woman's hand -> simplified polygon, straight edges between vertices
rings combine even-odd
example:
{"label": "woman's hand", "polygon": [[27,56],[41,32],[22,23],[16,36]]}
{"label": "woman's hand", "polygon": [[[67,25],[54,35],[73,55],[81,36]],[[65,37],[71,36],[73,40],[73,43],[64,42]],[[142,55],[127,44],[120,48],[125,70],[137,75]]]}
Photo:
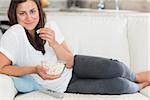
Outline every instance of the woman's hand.
{"label": "woman's hand", "polygon": [[41,66],[36,66],[36,73],[44,80],[53,80],[58,78],[62,75],[49,75],[48,76],[47,71],[49,71]]}
{"label": "woman's hand", "polygon": [[41,39],[48,41],[49,45],[52,47],[53,47],[57,44],[58,44],[56,40],[55,39],[55,33],[52,29],[48,28],[40,28],[40,32],[39,30],[40,34],[39,37],[40,35]]}
{"label": "woman's hand", "polygon": [[66,61],[66,64],[67,68],[72,68],[74,61],[74,57],[72,53],[65,42],[64,40],[60,45],[55,39],[55,32],[49,28],[40,28],[39,33],[40,33],[39,37],[40,35],[41,39],[48,41],[50,47],[52,47],[56,55],[59,60]]}

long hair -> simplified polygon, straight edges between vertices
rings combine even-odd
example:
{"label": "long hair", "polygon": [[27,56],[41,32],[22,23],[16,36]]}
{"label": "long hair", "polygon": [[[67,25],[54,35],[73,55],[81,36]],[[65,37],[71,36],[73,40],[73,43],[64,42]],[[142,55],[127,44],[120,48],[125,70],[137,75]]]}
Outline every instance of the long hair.
{"label": "long hair", "polygon": [[[11,25],[18,24],[17,19],[16,11],[18,4],[28,1],[26,0],[11,0],[10,5],[8,11],[8,17]],[[45,54],[44,45],[46,41],[42,40],[35,32],[35,39],[33,40],[29,34],[27,30],[26,29],[26,33],[29,41],[35,49],[40,51],[44,54]],[[39,0],[31,0],[35,2],[38,8],[39,14],[39,18],[40,16],[39,22],[35,28],[35,31],[40,28],[44,27],[44,26],[46,22],[46,17],[41,5],[41,1]]]}

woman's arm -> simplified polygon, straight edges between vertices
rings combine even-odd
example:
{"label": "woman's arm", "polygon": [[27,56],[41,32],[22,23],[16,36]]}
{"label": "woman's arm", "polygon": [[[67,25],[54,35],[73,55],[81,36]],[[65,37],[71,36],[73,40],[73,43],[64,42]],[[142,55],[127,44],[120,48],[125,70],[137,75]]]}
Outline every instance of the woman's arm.
{"label": "woman's arm", "polygon": [[72,67],[74,63],[74,59],[73,55],[67,46],[65,42],[64,42],[61,44],[56,43],[52,48],[53,48],[58,58],[59,59],[66,62],[67,69],[68,68],[72,68]]}
{"label": "woman's arm", "polygon": [[32,74],[36,73],[36,67],[35,66],[27,67],[21,67],[11,66],[11,62],[12,63],[4,54],[0,53],[0,72],[1,74],[5,74],[15,76],[20,76],[28,74]]}
{"label": "woman's arm", "polygon": [[14,76],[20,76],[30,74],[37,74],[44,80],[52,80],[57,78],[61,76],[50,76],[47,74],[46,73],[47,70],[44,68],[40,66],[26,66],[22,67],[24,66],[19,67],[15,66],[11,66],[11,62],[12,63],[5,55],[0,52],[0,74],[4,74]]}
{"label": "woman's arm", "polygon": [[50,28],[41,28],[40,31],[40,35],[39,36],[44,40],[48,41],[50,48],[51,46],[54,50],[58,59],[66,62],[67,69],[68,68],[72,68],[74,60],[73,54],[71,52],[64,41],[60,44],[55,40],[55,32]]}

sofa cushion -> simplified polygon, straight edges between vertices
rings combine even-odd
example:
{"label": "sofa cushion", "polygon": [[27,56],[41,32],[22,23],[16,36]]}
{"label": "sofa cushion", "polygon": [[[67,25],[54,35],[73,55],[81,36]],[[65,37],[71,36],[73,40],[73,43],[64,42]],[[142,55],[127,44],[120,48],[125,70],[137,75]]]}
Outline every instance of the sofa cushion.
{"label": "sofa cushion", "polygon": [[13,81],[9,76],[2,74],[0,74],[0,100],[13,100],[13,99],[17,93],[17,91],[14,85]]}
{"label": "sofa cushion", "polygon": [[[65,93],[64,99],[62,100],[150,100],[143,95],[139,93],[132,94],[116,95],[93,95],[83,94],[79,94]],[[41,92],[36,91],[34,92],[23,94],[16,96],[15,100],[58,100],[58,98],[55,98],[50,96],[46,94],[41,93]]]}
{"label": "sofa cushion", "polygon": [[149,86],[145,88],[140,91],[140,93],[146,96],[150,99],[150,86]]}
{"label": "sofa cushion", "polygon": [[61,30],[65,37],[65,39],[67,42],[71,47],[75,54],[79,54],[96,56],[110,58],[115,58],[127,64],[125,65],[130,65],[129,53],[127,35],[127,21],[126,19],[121,17],[107,16],[95,16],[75,15],[67,15],[63,14],[65,15],[58,15],[52,16],[54,15],[48,15],[48,19],[55,20],[58,25],[59,25]]}

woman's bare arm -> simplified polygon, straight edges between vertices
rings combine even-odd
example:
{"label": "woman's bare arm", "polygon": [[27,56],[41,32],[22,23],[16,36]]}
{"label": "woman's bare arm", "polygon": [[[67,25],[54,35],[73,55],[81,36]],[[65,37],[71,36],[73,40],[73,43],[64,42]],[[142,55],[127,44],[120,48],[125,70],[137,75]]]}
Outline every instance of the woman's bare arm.
{"label": "woman's bare arm", "polygon": [[26,66],[22,67],[24,66],[19,67],[15,66],[11,66],[11,61],[4,55],[0,52],[0,74],[4,74],[12,76],[19,76],[31,74],[37,74],[44,80],[52,80],[60,77],[60,75],[53,76],[49,76],[46,72],[47,70],[41,66],[37,65],[39,66]]}
{"label": "woman's bare arm", "polygon": [[11,66],[11,62],[6,56],[1,53],[0,54],[0,72],[1,74],[5,74],[15,76],[20,76],[28,74],[32,74],[36,73],[36,66],[26,67],[21,67]]}
{"label": "woman's bare arm", "polygon": [[59,59],[66,62],[67,69],[68,68],[72,68],[72,67],[74,63],[74,59],[73,55],[67,46],[65,42],[61,43],[63,44],[57,44],[54,46],[53,47],[54,50],[58,58]]}

